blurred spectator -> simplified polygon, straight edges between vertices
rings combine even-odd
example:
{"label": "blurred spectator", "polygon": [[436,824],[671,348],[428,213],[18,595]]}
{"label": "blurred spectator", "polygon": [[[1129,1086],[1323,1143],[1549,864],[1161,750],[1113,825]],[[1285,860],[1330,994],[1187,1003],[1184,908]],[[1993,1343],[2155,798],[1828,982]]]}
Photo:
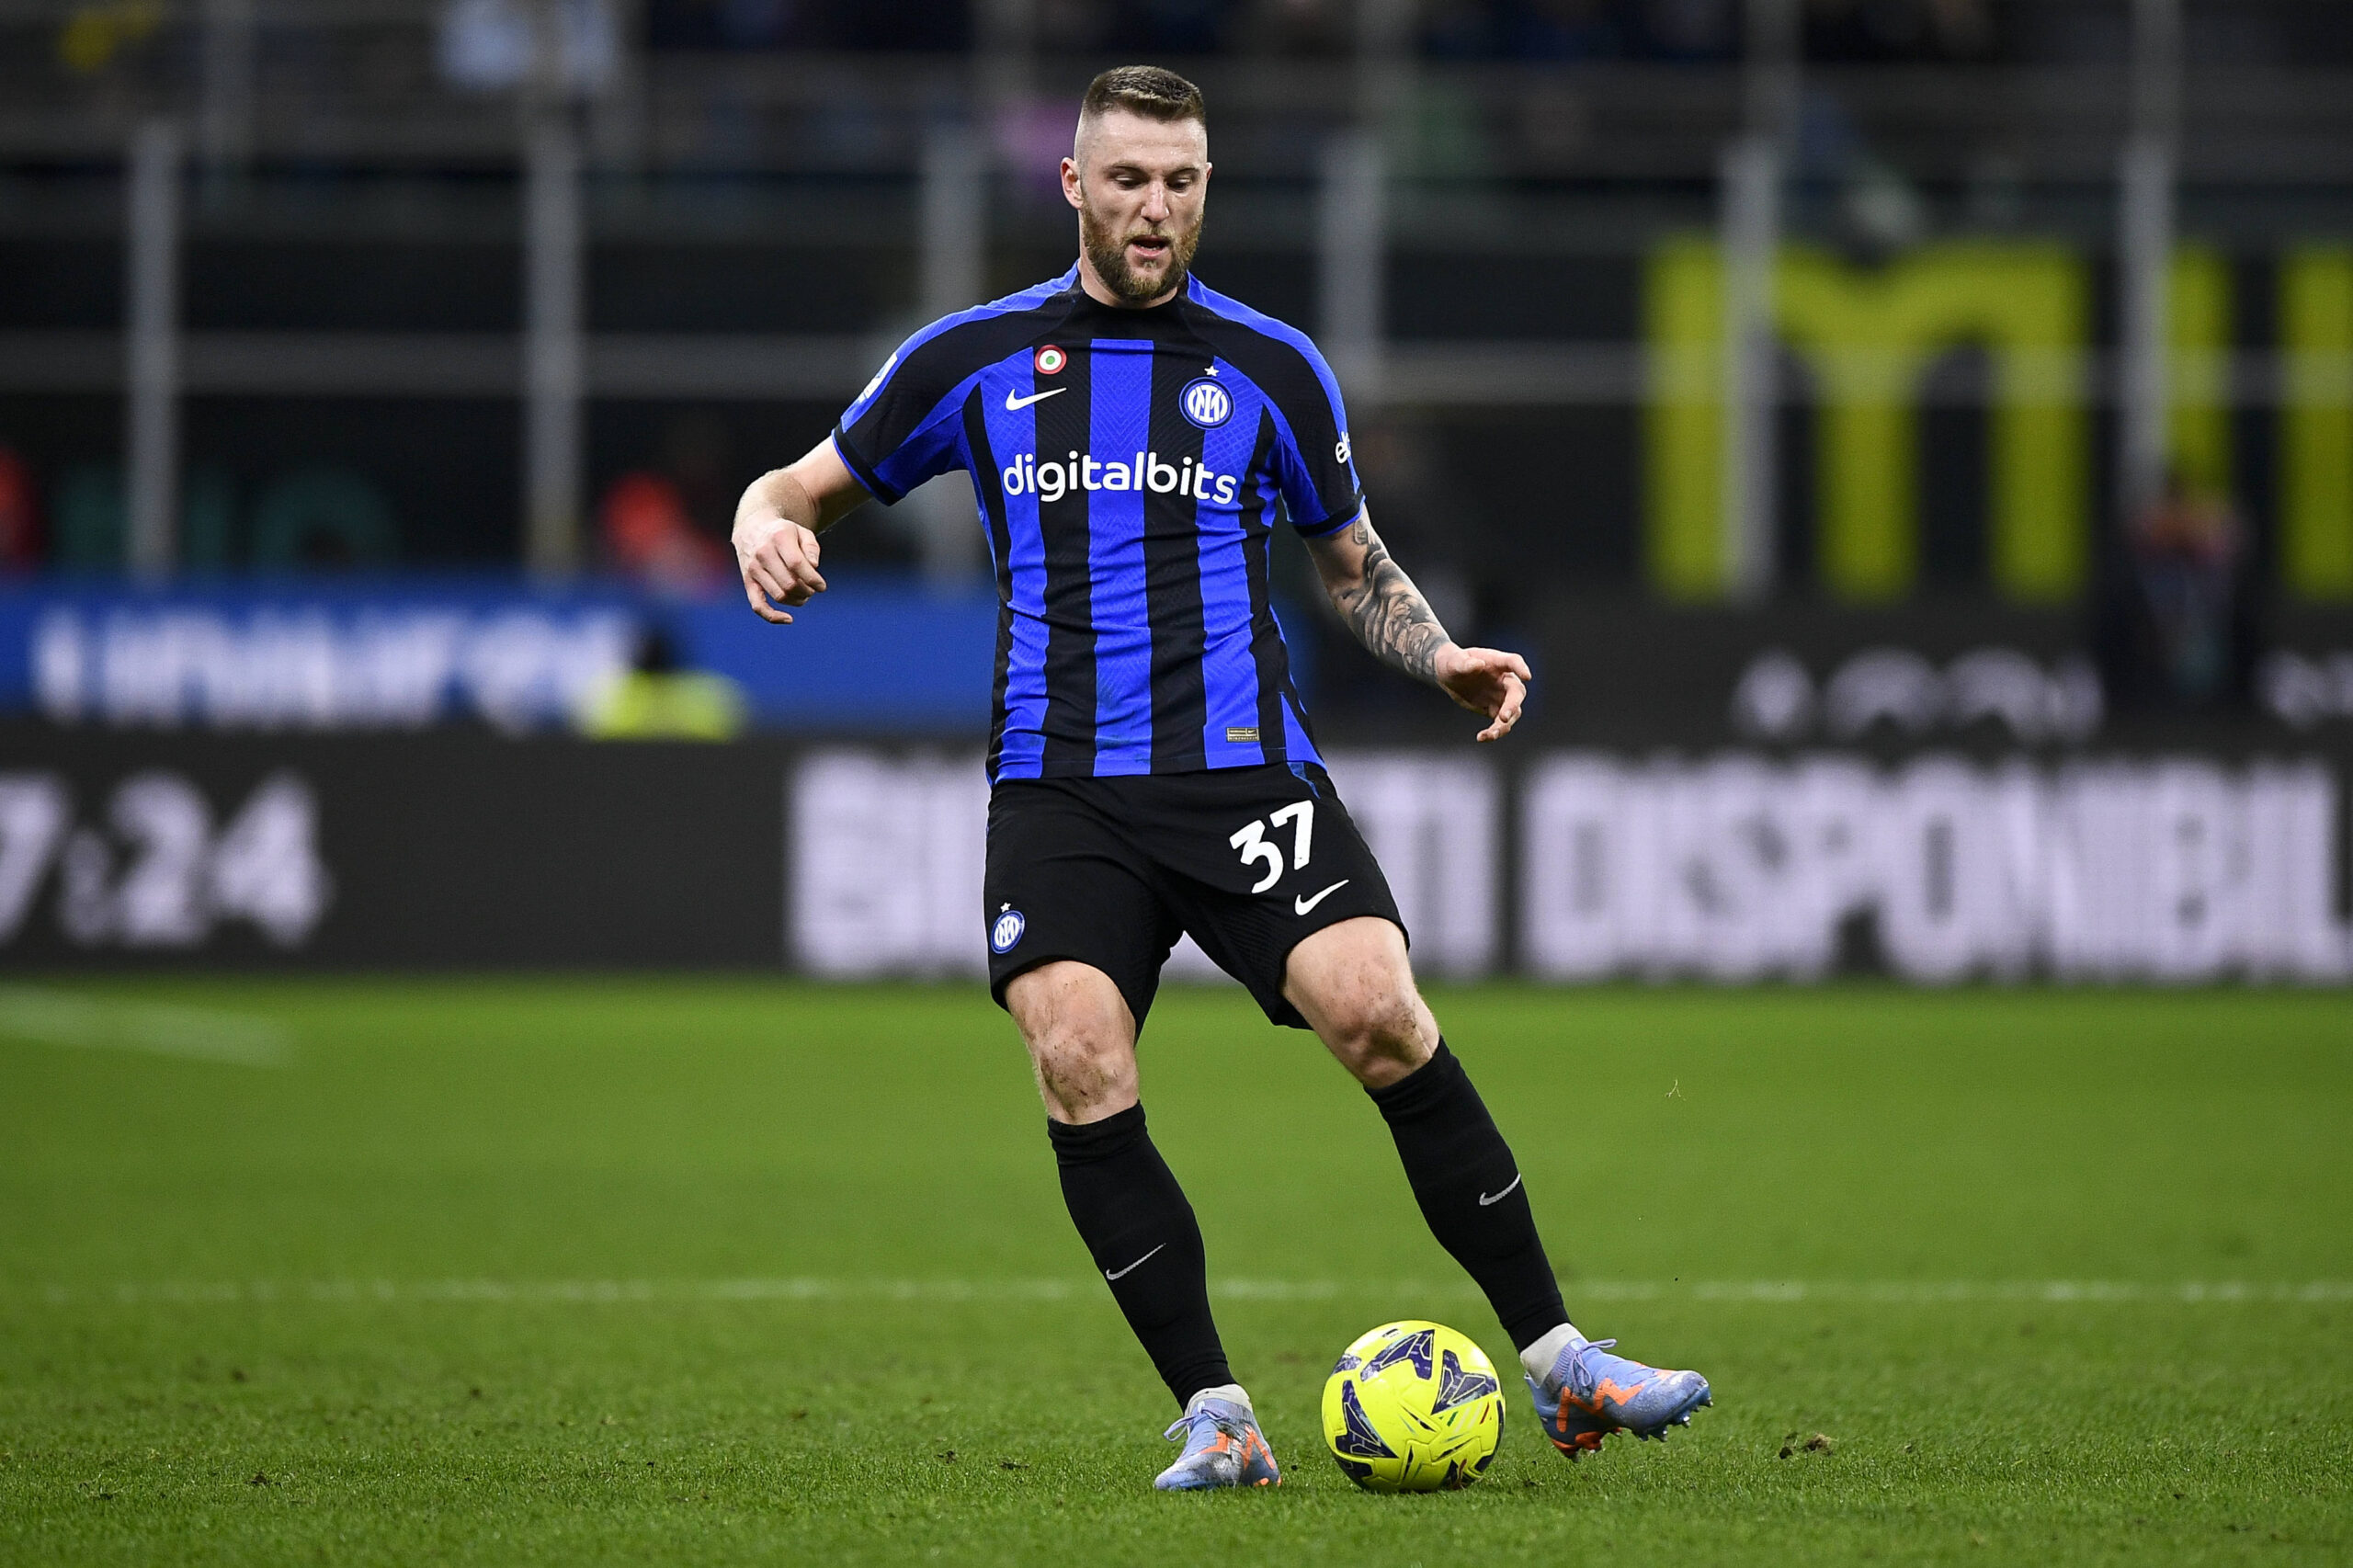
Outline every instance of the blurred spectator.
{"label": "blurred spectator", "polygon": [[742,733],[747,705],[742,687],[732,679],[713,673],[679,669],[675,647],[665,631],[650,624],[641,631],[631,668],[593,697],[578,716],[577,729],[591,739],[725,741]]}
{"label": "blurred spectator", "polygon": [[706,592],[726,578],[726,561],[723,547],[696,528],[676,483],[663,475],[639,470],[620,476],[608,490],[599,506],[599,534],[608,567],[664,592],[689,595]]}
{"label": "blurred spectator", "polygon": [[50,565],[67,571],[112,571],[121,566],[127,504],[123,477],[119,464],[82,463],[67,468],[57,481],[51,501]]}
{"label": "blurred spectator", "polygon": [[0,446],[0,573],[28,570],[40,563],[40,543],[35,489],[29,466],[11,449]]}
{"label": "blurred spectator", "polygon": [[[505,90],[519,85],[532,74],[539,51],[534,0],[446,0],[439,40],[439,64],[443,76],[454,85],[479,91]],[[553,28],[554,71],[564,87],[582,92],[597,90],[610,82],[618,64],[618,42],[610,0],[556,0],[547,12]]]}
{"label": "blurred spectator", "polygon": [[529,74],[534,51],[531,18],[517,0],[450,0],[444,9],[439,38],[439,67],[446,81],[480,91],[514,86]]}
{"label": "blurred spectator", "polygon": [[[398,558],[400,528],[392,505],[381,490],[365,476],[346,469],[321,465],[299,470],[273,481],[256,499],[250,527],[248,560],[256,569],[315,572],[390,566]],[[194,506],[227,506],[226,499],[192,485],[183,495],[184,535]],[[227,519],[207,519],[206,528],[226,534]]]}
{"label": "blurred spectator", "polygon": [[2110,691],[2120,708],[2143,710],[2210,711],[2234,705],[2244,691],[2248,633],[2241,578],[2245,532],[2228,499],[2194,492],[2177,476],[2169,476],[2163,494],[2130,522],[2121,576],[2109,597],[2102,636]]}

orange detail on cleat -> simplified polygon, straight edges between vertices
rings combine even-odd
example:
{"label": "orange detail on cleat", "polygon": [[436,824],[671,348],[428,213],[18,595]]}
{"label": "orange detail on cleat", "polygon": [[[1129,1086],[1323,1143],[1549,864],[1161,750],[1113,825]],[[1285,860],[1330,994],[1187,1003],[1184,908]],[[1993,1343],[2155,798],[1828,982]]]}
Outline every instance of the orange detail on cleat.
{"label": "orange detail on cleat", "polygon": [[1602,1415],[1601,1405],[1603,1401],[1614,1401],[1622,1407],[1640,1395],[1643,1386],[1640,1384],[1630,1387],[1620,1385],[1611,1380],[1604,1379],[1598,1383],[1590,1409],[1593,1414]]}

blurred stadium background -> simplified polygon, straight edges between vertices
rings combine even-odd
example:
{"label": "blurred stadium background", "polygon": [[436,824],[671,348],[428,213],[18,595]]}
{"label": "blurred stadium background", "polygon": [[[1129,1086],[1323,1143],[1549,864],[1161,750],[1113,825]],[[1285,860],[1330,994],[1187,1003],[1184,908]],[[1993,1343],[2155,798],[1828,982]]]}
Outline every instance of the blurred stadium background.
{"label": "blurred stadium background", "polygon": [[[2345,0],[0,0],[0,1562],[1563,1562],[1628,1541],[1677,1562],[2345,1562],[2353,1548],[2353,1065],[2342,985],[2353,976],[2353,5]],[[1160,1506],[1159,1389],[1068,1229],[1013,1033],[976,982],[994,582],[961,475],[828,536],[829,592],[786,629],[757,622],[731,579],[725,528],[745,482],[808,449],[912,326],[1066,267],[1075,226],[1051,177],[1092,74],[1145,59],[1203,84],[1217,170],[1200,276],[1315,333],[1338,368],[1380,526],[1459,635],[1525,651],[1539,673],[1529,719],[1504,747],[1352,645],[1285,544],[1279,601],[1333,768],[1395,885],[1438,1007],[1513,1140],[1580,1324],[1709,1373],[1720,1403],[1689,1435],[1562,1465],[1515,1411],[1487,1481],[1405,1508],[1362,1497],[1316,1451],[1324,1369],[1369,1324],[1436,1315],[1511,1350],[1417,1219],[1379,1120],[1302,1037],[1280,1040],[1237,990],[1164,989],[1147,1036],[1153,1128],[1200,1208],[1222,1325],[1288,1471],[1283,1493]]]}
{"label": "blurred stadium background", "polygon": [[846,976],[973,972],[993,585],[962,478],[857,516],[826,540],[833,591],[789,631],[756,623],[731,582],[724,530],[743,483],[807,448],[910,327],[1066,267],[1074,227],[1051,179],[1085,80],[1124,59],[1170,63],[1205,86],[1218,173],[1199,274],[1319,335],[1351,396],[1354,443],[1384,530],[1458,634],[1526,651],[1540,673],[1529,724],[1499,751],[1347,643],[1292,551],[1284,609],[1335,767],[1398,886],[1425,966],[1444,975],[2345,980],[2353,693],[2353,6],[2320,0],[0,0],[0,951],[13,966],[737,966]]}

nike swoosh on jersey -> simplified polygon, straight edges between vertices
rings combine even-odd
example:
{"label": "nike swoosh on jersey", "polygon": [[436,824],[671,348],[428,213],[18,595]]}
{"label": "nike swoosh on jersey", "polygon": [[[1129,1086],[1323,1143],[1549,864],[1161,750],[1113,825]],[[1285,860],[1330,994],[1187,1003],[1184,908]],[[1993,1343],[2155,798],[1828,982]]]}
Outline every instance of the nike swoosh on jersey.
{"label": "nike swoosh on jersey", "polygon": [[1164,1243],[1152,1249],[1131,1264],[1117,1271],[1105,1271],[1106,1281],[1115,1281],[1132,1272],[1154,1256],[1168,1244]]}
{"label": "nike swoosh on jersey", "polygon": [[1518,1187],[1522,1179],[1521,1175],[1516,1174],[1513,1182],[1505,1188],[1491,1197],[1482,1192],[1478,1199],[1480,1206],[1485,1207],[1500,1201]]}
{"label": "nike swoosh on jersey", "polygon": [[1352,879],[1343,879],[1311,897],[1296,896],[1294,900],[1295,915],[1303,916],[1312,911],[1333,892],[1348,884]]}
{"label": "nike swoosh on jersey", "polygon": [[1027,396],[1017,396],[1009,388],[1005,405],[1006,412],[1014,412],[1036,403],[1059,394],[1070,389],[1066,387],[1058,387]]}

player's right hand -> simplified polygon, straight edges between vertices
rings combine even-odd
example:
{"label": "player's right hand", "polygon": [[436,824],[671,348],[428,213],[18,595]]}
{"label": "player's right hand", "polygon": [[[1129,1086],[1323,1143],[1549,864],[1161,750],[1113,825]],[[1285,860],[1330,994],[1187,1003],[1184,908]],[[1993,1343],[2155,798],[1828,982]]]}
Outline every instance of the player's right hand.
{"label": "player's right hand", "polygon": [[799,607],[827,586],[818,569],[821,545],[814,530],[780,517],[772,517],[760,523],[738,522],[733,540],[748,600],[756,614],[774,624],[790,624],[794,618],[783,607]]}

